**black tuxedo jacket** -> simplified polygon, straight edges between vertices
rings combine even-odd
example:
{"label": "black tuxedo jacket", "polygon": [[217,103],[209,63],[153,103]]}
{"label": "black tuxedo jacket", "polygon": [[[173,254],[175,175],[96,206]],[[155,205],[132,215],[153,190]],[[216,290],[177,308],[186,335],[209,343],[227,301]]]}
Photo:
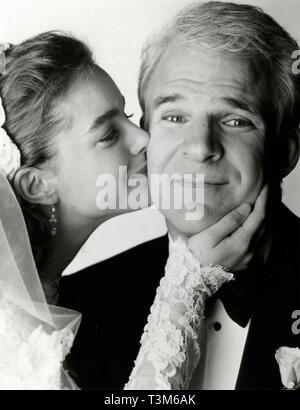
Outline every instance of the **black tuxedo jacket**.
{"label": "black tuxedo jacket", "polygon": [[[82,321],[74,344],[66,363],[70,373],[80,387],[84,389],[122,389],[127,381],[139,349],[139,343],[159,281],[163,274],[168,255],[168,235],[140,245],[123,253],[74,274],[61,278],[59,305],[82,312]],[[274,356],[276,349],[282,346],[300,347],[300,325],[298,326],[299,332],[292,332],[292,313],[300,309],[300,220],[282,205],[275,220],[274,239],[267,262],[255,280],[255,299],[252,317],[241,363],[236,389],[269,389],[273,390],[282,388],[278,366]]]}

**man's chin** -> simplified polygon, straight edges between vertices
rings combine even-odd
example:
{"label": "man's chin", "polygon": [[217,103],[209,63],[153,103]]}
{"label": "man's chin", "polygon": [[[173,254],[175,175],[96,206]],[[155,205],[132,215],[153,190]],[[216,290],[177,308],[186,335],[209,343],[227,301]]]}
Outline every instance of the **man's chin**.
{"label": "man's chin", "polygon": [[200,211],[173,210],[161,211],[166,218],[168,226],[170,224],[177,230],[181,233],[188,237],[189,237],[201,232],[216,223],[222,216],[217,214],[214,212],[209,212],[206,208],[204,213]]}

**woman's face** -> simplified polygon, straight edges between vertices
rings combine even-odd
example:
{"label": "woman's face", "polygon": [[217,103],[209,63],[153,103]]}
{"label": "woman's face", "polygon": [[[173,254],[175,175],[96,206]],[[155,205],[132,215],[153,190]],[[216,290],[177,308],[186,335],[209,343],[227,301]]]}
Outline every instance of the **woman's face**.
{"label": "woman's face", "polygon": [[[148,142],[148,134],[136,126],[129,120],[124,111],[124,100],[119,90],[108,74],[99,68],[93,76],[88,79],[78,80],[57,108],[69,120],[67,127],[56,136],[55,172],[57,180],[58,210],[66,218],[70,215],[74,218],[88,219],[99,222],[115,215],[133,210],[127,200],[134,189],[147,191],[147,184],[141,184],[137,177],[131,177],[135,174],[146,174],[146,149]],[[130,176],[136,186],[127,186]]]}

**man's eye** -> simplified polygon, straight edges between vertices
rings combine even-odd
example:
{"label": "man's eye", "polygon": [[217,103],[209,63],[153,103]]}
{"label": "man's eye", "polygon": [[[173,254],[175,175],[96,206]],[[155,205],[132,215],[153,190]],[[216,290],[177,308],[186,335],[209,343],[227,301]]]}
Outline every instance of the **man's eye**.
{"label": "man's eye", "polygon": [[186,121],[183,116],[179,115],[167,115],[161,118],[163,119],[163,120],[174,123],[182,123],[186,122]]}
{"label": "man's eye", "polygon": [[238,119],[233,119],[225,122],[224,124],[227,126],[232,127],[243,127],[250,126],[252,125],[251,121],[249,121],[244,119],[236,118]]}

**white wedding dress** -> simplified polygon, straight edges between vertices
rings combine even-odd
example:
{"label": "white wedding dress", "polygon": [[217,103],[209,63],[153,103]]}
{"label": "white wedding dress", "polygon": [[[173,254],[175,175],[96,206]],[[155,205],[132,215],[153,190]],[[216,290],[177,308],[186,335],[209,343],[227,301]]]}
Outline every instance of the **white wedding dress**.
{"label": "white wedding dress", "polygon": [[5,286],[0,298],[0,390],[59,390],[62,388],[76,388],[69,377],[62,370],[62,364],[73,343],[74,335],[70,329],[54,330],[47,324],[38,321],[32,316],[22,309],[15,305],[5,298]]}
{"label": "white wedding dress", "polygon": [[81,315],[77,312],[70,310],[47,305],[39,277],[35,266],[25,223],[22,212],[6,177],[0,171],[0,390],[41,390],[76,389],[75,384],[63,368],[63,361],[71,347],[80,322]]}
{"label": "white wedding dress", "polygon": [[170,238],[169,256],[165,270],[165,274],[161,281],[142,336],[140,350],[128,382],[125,387],[126,390],[176,390],[187,389],[194,370],[200,358],[200,352],[198,340],[199,330],[203,320],[206,299],[218,290],[223,283],[233,279],[233,275],[225,270],[220,266],[201,266],[198,260],[189,250],[183,239],[178,238],[173,242]]}

